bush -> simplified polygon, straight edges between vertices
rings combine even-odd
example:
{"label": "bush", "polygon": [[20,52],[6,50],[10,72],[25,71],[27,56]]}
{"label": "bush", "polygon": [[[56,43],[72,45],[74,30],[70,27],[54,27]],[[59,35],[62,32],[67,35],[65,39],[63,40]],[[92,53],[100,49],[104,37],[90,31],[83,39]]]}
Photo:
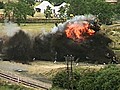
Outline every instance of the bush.
{"label": "bush", "polygon": [[[65,88],[69,89],[67,88],[72,88],[68,86],[70,85],[70,80],[68,78],[68,73],[66,71],[62,71],[62,72],[57,73],[55,77],[54,77],[52,81],[53,81],[53,87],[58,87]],[[77,83],[80,79],[80,74],[76,72],[73,72],[73,82],[72,80],[73,84],[73,89],[76,90],[77,86]]]}
{"label": "bush", "polygon": [[103,69],[102,69],[99,71],[98,72],[89,74],[82,77],[81,76],[81,80],[79,82],[77,90],[89,90],[87,89],[92,90],[119,90],[120,88],[120,68],[112,65],[111,65],[107,67],[106,67]]}
{"label": "bush", "polygon": [[[86,72],[86,70],[79,72],[81,71],[77,72],[79,71],[73,73],[74,77],[73,75],[73,86],[74,90],[120,90],[120,67],[118,67],[114,65],[108,65],[108,66],[104,68],[99,70],[100,71],[94,72],[96,71],[90,71],[89,68]],[[53,86],[58,87],[56,86],[63,88],[69,88],[67,87],[69,83],[70,84],[68,81],[67,74],[65,71],[63,72],[61,72],[56,75],[53,79]]]}
{"label": "bush", "polygon": [[94,85],[95,75],[91,73],[90,74],[82,76],[80,81],[79,81],[77,90],[94,90],[94,86],[93,88]]}

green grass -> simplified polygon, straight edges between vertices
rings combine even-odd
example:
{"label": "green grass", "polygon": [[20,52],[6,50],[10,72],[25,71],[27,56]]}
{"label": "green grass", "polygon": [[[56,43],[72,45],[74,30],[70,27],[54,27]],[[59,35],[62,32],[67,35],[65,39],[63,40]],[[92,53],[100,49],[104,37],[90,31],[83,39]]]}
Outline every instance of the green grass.
{"label": "green grass", "polygon": [[54,24],[52,23],[34,23],[30,24],[26,24],[24,26],[23,24],[20,26],[22,30],[26,31],[27,32],[32,36],[35,36],[41,33],[46,32],[50,32],[54,26]]}
{"label": "green grass", "polygon": [[31,23],[27,24],[21,24],[21,26],[20,27],[25,30],[31,30],[36,31],[34,30],[41,31],[41,29],[44,29],[49,32],[49,30],[50,32],[53,27],[54,27],[54,23]]}
{"label": "green grass", "polygon": [[[23,30],[29,34],[33,36],[35,36],[39,34],[44,31],[46,32],[50,32],[54,26],[54,23],[24,23],[26,24],[22,24],[19,26],[16,25],[16,27],[19,27]],[[0,23],[0,33],[3,37],[5,33],[4,31],[5,31],[4,27],[5,27],[4,23]]]}
{"label": "green grass", "polygon": [[15,85],[11,85],[5,84],[7,85],[0,86],[0,90],[31,90],[33,89],[29,89],[21,86]]}
{"label": "green grass", "polygon": [[33,90],[33,89],[28,88],[21,85],[14,84],[9,82],[3,81],[5,80],[0,79],[0,90]]}

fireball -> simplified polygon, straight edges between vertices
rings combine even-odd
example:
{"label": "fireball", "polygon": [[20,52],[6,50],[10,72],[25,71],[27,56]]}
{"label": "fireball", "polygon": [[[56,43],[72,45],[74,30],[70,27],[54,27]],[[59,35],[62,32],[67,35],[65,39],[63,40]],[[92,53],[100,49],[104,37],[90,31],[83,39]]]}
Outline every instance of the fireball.
{"label": "fireball", "polygon": [[90,28],[90,24],[86,21],[83,21],[79,23],[75,22],[73,23],[69,23],[66,27],[65,32],[67,37],[74,40],[75,41],[76,41],[80,42],[84,40],[90,36],[94,35],[95,33],[95,31],[94,30]]}

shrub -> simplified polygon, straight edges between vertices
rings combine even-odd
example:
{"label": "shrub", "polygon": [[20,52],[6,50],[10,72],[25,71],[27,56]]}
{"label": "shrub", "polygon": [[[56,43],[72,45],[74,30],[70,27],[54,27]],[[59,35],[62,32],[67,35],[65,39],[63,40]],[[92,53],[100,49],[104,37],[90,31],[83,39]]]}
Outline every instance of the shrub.
{"label": "shrub", "polygon": [[[71,88],[71,86],[69,87],[70,83],[70,79],[68,77],[68,73],[66,71],[62,71],[62,72],[57,73],[55,77],[54,77],[52,81],[53,81],[53,87],[58,87],[65,88],[69,89],[68,88]],[[73,72],[73,82],[72,80],[73,85],[73,89],[76,90],[77,86],[77,83],[80,79],[80,74],[76,72]]]}
{"label": "shrub", "polygon": [[[73,73],[73,86],[74,90],[120,90],[120,67],[118,67],[114,65],[108,65],[108,66],[96,72],[94,71],[87,70],[87,73],[85,69],[83,73],[83,71],[79,71],[78,73],[78,71]],[[53,79],[53,86],[58,87],[56,86],[63,88],[68,88],[67,86],[71,83],[69,82],[68,81],[68,77],[66,72],[64,70],[63,72],[59,72]]]}
{"label": "shrub", "polygon": [[82,77],[81,76],[81,80],[79,81],[78,88],[76,89],[81,90],[89,90],[87,89],[92,90],[119,90],[120,86],[120,68],[112,65],[111,65],[107,67],[106,67],[103,69],[102,69],[99,71],[98,72],[89,74]]}

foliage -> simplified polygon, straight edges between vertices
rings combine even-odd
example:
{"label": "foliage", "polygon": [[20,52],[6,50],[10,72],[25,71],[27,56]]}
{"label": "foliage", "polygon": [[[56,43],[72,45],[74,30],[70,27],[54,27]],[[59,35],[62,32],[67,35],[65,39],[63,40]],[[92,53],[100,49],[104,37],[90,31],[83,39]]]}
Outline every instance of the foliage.
{"label": "foliage", "polygon": [[115,7],[114,11],[116,15],[116,19],[119,19],[120,21],[120,2],[118,2],[115,6]]}
{"label": "foliage", "polygon": [[[54,77],[52,81],[53,81],[53,87],[58,87],[56,86],[63,88],[68,88],[66,89],[71,88],[70,83],[71,81],[69,77],[68,78],[68,73],[66,71],[62,71],[62,72],[57,73],[55,77]],[[72,84],[73,82],[73,88],[76,90],[77,86],[77,83],[80,79],[80,74],[76,72],[73,72],[73,79]],[[70,87],[69,88],[69,86],[70,86]]]}
{"label": "foliage", "polygon": [[119,2],[116,4],[114,4],[106,3],[105,0],[62,0],[64,1],[58,0],[48,0],[51,2],[55,4],[55,5],[59,5],[64,2],[69,3],[70,5],[68,12],[68,16],[71,14],[77,15],[92,14],[97,16],[103,24],[111,24],[114,17],[115,18],[120,19],[119,15],[120,9],[120,2]]}
{"label": "foliage", "polygon": [[70,5],[69,12],[68,10],[68,14],[69,16],[72,12],[74,15],[78,15],[91,14],[96,15],[100,20],[102,23],[106,24],[107,23],[108,24],[110,20],[113,16],[114,12],[113,14],[113,5],[111,4],[106,3],[105,1],[97,0],[90,0],[92,1],[87,0],[83,0],[79,1],[80,0],[75,0],[73,4],[73,0],[71,0]]}
{"label": "foliage", "polygon": [[110,89],[115,90],[119,90],[120,88],[120,68],[114,65],[108,65],[110,66],[106,67],[98,72],[97,73],[97,77],[95,83],[96,88],[95,86],[95,88],[98,90],[112,90]]}
{"label": "foliage", "polygon": [[31,46],[31,42],[29,36],[22,31],[20,30],[19,32],[14,35],[14,36],[10,38],[7,44],[7,48],[8,48],[6,52],[7,58],[10,60],[15,60],[17,62],[27,63],[28,62],[30,58]]}
{"label": "foliage", "polygon": [[[95,72],[91,72],[83,73],[79,72],[75,73],[74,71],[74,74],[77,74],[77,78],[74,80],[77,81],[72,84],[77,85],[74,88],[74,90],[119,90],[120,88],[120,67],[118,67],[114,65],[109,65],[104,68],[99,70],[100,71]],[[65,72],[61,72],[63,73],[58,73],[53,80],[53,86],[58,86],[64,88],[66,88],[65,85],[70,84],[66,81],[67,77],[66,79],[67,76]],[[76,75],[75,76],[76,78]]]}
{"label": "foliage", "polygon": [[94,76],[96,75],[91,73],[86,75],[85,75],[81,77],[81,79],[78,84],[77,90],[94,90],[94,86],[93,88],[94,84],[94,81],[96,76]]}
{"label": "foliage", "polygon": [[50,6],[47,6],[46,10],[44,12],[46,18],[52,18],[52,10]]}
{"label": "foliage", "polygon": [[32,90],[32,89],[24,87],[25,86],[18,85],[20,86],[17,85],[8,83],[0,79],[0,90]]}
{"label": "foliage", "polygon": [[5,4],[5,9],[4,14],[5,12],[5,17],[8,18],[9,22],[10,21],[13,10],[14,12],[15,3],[14,2],[10,2]]}
{"label": "foliage", "polygon": [[58,12],[60,13],[59,16],[61,19],[65,19],[67,17],[67,13],[69,6],[68,4],[64,6],[61,6],[59,11]]}
{"label": "foliage", "polygon": [[15,18],[16,22],[17,20],[18,25],[20,25],[20,22],[24,22],[26,20],[27,16],[28,15],[29,15],[33,16],[34,12],[33,6],[30,5],[32,4],[27,4],[29,3],[25,0],[18,0],[18,2],[10,2],[5,4],[5,16],[9,18],[9,22],[11,18],[9,17],[12,17],[13,22]]}
{"label": "foliage", "polygon": [[27,4],[30,4],[31,6],[35,4],[35,0],[26,0]]}
{"label": "foliage", "polygon": [[4,7],[4,3],[2,2],[0,2],[0,9],[3,9]]}
{"label": "foliage", "polygon": [[56,6],[62,4],[64,2],[68,2],[70,0],[46,0],[52,3]]}
{"label": "foliage", "polygon": [[[106,67],[103,69],[102,69],[99,71],[93,74],[95,76],[93,77],[92,74],[89,76],[88,75],[83,77],[84,78],[82,83],[82,81],[79,81],[79,86],[78,90],[83,90],[83,89],[86,90],[88,89],[84,89],[88,86],[93,88],[90,89],[89,87],[89,90],[112,90],[110,89],[115,90],[119,90],[120,86],[119,84],[120,82],[120,76],[119,78],[120,72],[120,68],[116,66],[112,65],[111,65],[107,67]],[[87,77],[92,78],[93,78],[92,84],[90,81],[90,83],[84,86],[83,87],[80,85],[84,85],[86,81],[87,79],[88,81]],[[80,88],[82,87],[82,89]]]}
{"label": "foliage", "polygon": [[66,90],[63,88],[57,87],[53,87],[49,90]]}

